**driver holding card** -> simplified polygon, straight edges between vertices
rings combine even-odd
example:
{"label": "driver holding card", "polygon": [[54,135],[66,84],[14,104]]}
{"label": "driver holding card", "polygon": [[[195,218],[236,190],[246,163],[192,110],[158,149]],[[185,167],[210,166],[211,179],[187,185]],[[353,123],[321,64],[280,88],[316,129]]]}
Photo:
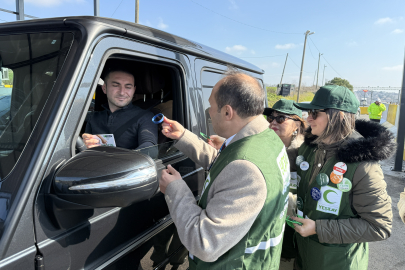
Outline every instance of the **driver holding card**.
{"label": "driver holding card", "polygon": [[102,88],[103,92],[107,95],[108,104],[103,105],[105,110],[101,111],[96,111],[86,125],[85,133],[81,136],[87,148],[90,148],[102,145],[110,145],[128,149],[139,149],[152,146],[157,144],[158,132],[157,125],[153,124],[150,120],[154,115],[150,112],[146,111],[132,104],[132,100],[136,89],[134,76],[130,72],[123,69],[110,69],[105,76]]}

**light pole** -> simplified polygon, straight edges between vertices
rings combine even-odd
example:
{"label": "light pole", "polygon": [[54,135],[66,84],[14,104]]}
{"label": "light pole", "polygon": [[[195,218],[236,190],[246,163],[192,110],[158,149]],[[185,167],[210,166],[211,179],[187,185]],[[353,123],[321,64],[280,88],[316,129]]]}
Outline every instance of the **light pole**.
{"label": "light pole", "polygon": [[285,63],[283,70],[283,71],[280,82],[280,87],[282,87],[281,84],[282,86],[282,82],[285,69],[288,57],[288,53],[287,52]]}
{"label": "light pole", "polygon": [[136,0],[135,13],[135,23],[139,23],[139,0]]}
{"label": "light pole", "polygon": [[325,68],[328,66],[324,65],[323,75],[322,82],[323,86],[324,84],[324,76]]}
{"label": "light pole", "polygon": [[24,5],[24,0],[16,0],[16,12],[17,14],[16,19],[19,20],[25,20]]}
{"label": "light pole", "polygon": [[297,97],[297,102],[299,102],[299,98],[301,86],[302,75],[303,71],[304,59],[305,55],[306,43],[308,35],[310,35],[314,34],[314,32],[310,32],[308,29],[305,33],[305,37],[303,53],[301,68],[299,82]]}
{"label": "light pole", "polygon": [[94,0],[94,16],[100,16],[100,9],[99,0]]}
{"label": "light pole", "polygon": [[319,53],[318,65],[318,69],[316,82],[316,86],[315,90],[317,90],[318,85],[318,81],[319,69],[320,60],[320,56],[324,54]]}

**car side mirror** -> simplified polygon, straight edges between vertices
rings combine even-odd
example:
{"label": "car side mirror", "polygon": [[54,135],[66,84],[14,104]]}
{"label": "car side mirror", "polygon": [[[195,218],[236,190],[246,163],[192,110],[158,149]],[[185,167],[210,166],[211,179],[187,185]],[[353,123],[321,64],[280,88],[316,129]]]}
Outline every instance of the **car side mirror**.
{"label": "car side mirror", "polygon": [[142,153],[120,148],[99,146],[82,152],[76,155],[65,163],[56,173],[53,182],[54,189],[56,196],[63,200],[73,203],[91,207],[91,208],[114,207],[125,207],[137,202],[149,199],[154,195],[158,188],[158,181],[156,165],[150,157]]}

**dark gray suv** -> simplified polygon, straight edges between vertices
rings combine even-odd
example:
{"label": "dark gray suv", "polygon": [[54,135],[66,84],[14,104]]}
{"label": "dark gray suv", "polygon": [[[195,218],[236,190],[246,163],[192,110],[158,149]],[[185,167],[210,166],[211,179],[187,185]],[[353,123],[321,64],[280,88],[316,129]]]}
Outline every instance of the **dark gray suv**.
{"label": "dark gray suv", "polygon": [[177,121],[196,134],[214,134],[208,112],[208,98],[212,88],[230,64],[257,78],[261,83],[263,71],[248,63],[200,44],[157,30],[128,22],[96,17],[67,17],[4,23],[0,24],[0,67],[7,70],[11,84],[0,108],[0,269],[165,269],[170,264],[174,269],[183,263],[187,252],[180,242],[163,196],[158,187],[159,172],[169,163],[179,171],[197,198],[206,172],[173,146],[174,142],[159,134],[158,145],[134,151],[115,147],[98,147],[86,150],[82,147],[80,137],[89,118],[96,111],[103,110],[102,104],[107,101],[99,82],[103,73],[110,65],[121,65],[133,71],[137,86],[133,103],[142,108],[156,113],[160,112]]}

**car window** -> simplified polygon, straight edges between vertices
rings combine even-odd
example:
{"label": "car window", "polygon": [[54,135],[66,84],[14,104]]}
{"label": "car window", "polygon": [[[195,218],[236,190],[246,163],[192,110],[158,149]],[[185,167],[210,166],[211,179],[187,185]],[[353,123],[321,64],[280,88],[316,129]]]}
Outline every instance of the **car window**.
{"label": "car window", "polygon": [[[128,60],[111,58],[107,60],[102,72],[101,78],[97,78],[98,84],[92,100],[87,112],[84,123],[79,133],[82,137],[84,133],[93,135],[104,138],[99,144],[100,145],[120,147],[141,152],[148,155],[154,159],[163,159],[173,155],[179,151],[173,146],[174,141],[165,137],[162,133],[162,124],[154,124],[152,120],[153,116],[158,114],[162,114],[168,118],[181,122],[183,112],[181,98],[181,86],[178,73],[173,68],[152,63],[148,63]],[[134,76],[136,88],[131,102],[122,109],[117,110],[111,113],[110,108],[110,102],[115,102],[113,94],[114,86],[106,81],[105,87],[103,85],[109,70],[117,70],[113,72],[123,73],[122,70]],[[119,75],[115,80],[120,81]],[[103,89],[108,93],[106,94]]]}
{"label": "car window", "polygon": [[0,98],[0,180],[3,180],[10,172],[18,160],[35,126],[55,81],[61,69],[73,40],[73,34],[69,33],[36,33],[34,34],[0,35],[0,57],[1,73]]}
{"label": "car window", "polygon": [[208,136],[216,134],[215,133],[213,129],[212,122],[212,121],[208,111],[210,107],[210,104],[208,100],[211,94],[213,88],[217,82],[223,78],[223,74],[209,71],[202,71],[201,75],[201,79],[203,95],[203,101],[205,114],[206,124]]}
{"label": "car window", "polygon": [[11,99],[12,87],[13,75],[13,71],[10,69],[5,68],[1,68],[0,77],[0,130],[3,128],[6,123],[8,119],[8,115],[6,113],[10,111]]}

